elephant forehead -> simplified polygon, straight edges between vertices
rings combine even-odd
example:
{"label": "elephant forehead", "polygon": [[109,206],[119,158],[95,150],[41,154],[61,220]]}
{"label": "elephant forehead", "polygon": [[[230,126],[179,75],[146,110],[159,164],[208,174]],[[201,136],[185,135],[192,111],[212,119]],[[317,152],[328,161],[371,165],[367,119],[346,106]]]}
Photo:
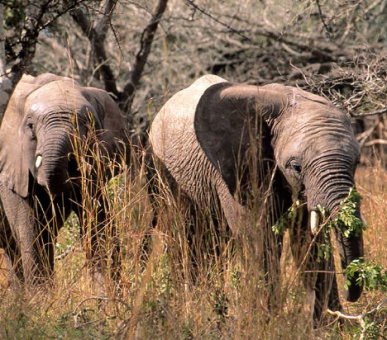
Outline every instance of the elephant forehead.
{"label": "elephant forehead", "polygon": [[303,153],[320,154],[335,150],[338,152],[348,152],[357,157],[359,147],[354,135],[349,118],[345,114],[338,110],[333,110],[322,107],[317,110],[312,108],[304,111],[299,106],[296,111],[286,117],[279,128],[275,142],[276,147],[276,154],[280,153],[284,148],[290,153],[298,154]]}
{"label": "elephant forehead", "polygon": [[301,125],[295,126],[287,133],[283,134],[285,140],[293,140],[298,141],[299,144],[306,143],[310,143],[313,145],[324,145],[328,147],[332,147],[336,145],[343,147],[351,145],[356,141],[352,130],[350,126],[346,126],[335,120],[326,120],[320,124],[313,124],[310,122]]}
{"label": "elephant forehead", "polygon": [[86,105],[90,105],[86,99],[82,96],[78,86],[73,86],[69,87],[67,82],[53,82],[39,88],[32,92],[27,98],[25,104],[26,108],[38,113],[39,112],[43,112],[47,110],[47,108],[65,108],[67,111],[72,109],[77,110]]}
{"label": "elephant forehead", "polygon": [[83,117],[90,113],[95,116],[94,110],[91,106],[85,105],[76,107],[75,105],[70,106],[66,106],[65,104],[54,101],[48,103],[44,102],[36,102],[26,107],[25,114],[26,112],[26,117],[30,116],[35,118],[35,120],[44,122],[47,119],[53,118],[58,119],[62,118],[67,120],[73,116],[78,115],[79,117]]}
{"label": "elephant forehead", "polygon": [[45,104],[42,102],[35,102],[29,106],[29,112],[34,114],[36,115],[40,113],[38,112],[45,112],[47,108]]}
{"label": "elephant forehead", "polygon": [[347,115],[329,103],[327,104],[307,100],[305,101],[296,101],[295,105],[289,109],[287,113],[283,116],[282,125],[285,130],[306,131],[306,132],[320,129],[331,130],[332,132],[339,131],[351,131],[351,123]]}

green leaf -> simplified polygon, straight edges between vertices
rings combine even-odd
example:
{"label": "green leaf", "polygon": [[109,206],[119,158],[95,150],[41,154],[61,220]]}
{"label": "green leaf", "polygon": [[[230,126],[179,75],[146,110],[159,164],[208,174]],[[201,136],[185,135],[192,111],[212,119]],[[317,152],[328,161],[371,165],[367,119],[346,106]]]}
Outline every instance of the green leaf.
{"label": "green leaf", "polygon": [[362,231],[366,229],[366,225],[362,222],[361,218],[357,216],[357,212],[359,211],[360,207],[361,195],[357,191],[355,187],[352,187],[347,197],[341,202],[339,210],[336,218],[331,223],[347,238],[351,236],[359,237]]}
{"label": "green leaf", "polygon": [[345,276],[346,274],[346,279],[344,287],[347,291],[354,277],[357,273],[356,285],[363,286],[365,290],[380,290],[383,292],[387,292],[387,274],[383,267],[379,264],[375,264],[365,261],[362,257],[351,262],[344,271]]}

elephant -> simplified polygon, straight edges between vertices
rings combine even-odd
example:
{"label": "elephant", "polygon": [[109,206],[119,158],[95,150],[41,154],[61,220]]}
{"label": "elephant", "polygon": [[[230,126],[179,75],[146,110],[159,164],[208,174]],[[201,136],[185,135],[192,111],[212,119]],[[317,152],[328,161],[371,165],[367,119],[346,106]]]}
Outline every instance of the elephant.
{"label": "elephant", "polygon": [[[341,309],[339,298],[333,256],[322,259],[318,256],[319,244],[327,238],[321,230],[328,217],[334,222],[342,203],[354,187],[354,176],[360,155],[360,150],[352,129],[349,117],[324,98],[295,87],[273,84],[262,86],[231,83],[215,75],[204,75],[191,85],[172,96],[155,116],[149,134],[149,142],[155,163],[160,163],[171,185],[190,199],[195,206],[204,211],[210,206],[219,207],[233,235],[245,230],[260,231],[263,238],[264,270],[278,271],[282,247],[282,233],[275,234],[272,227],[281,221],[286,221],[289,229],[290,245],[297,266],[305,265],[303,281],[310,304],[309,311],[315,322],[322,320],[325,308]],[[361,216],[359,203],[353,216],[361,223],[361,229],[345,236],[338,228],[334,228],[343,269],[364,255],[363,238],[364,221]],[[363,287],[356,282],[357,275],[348,278],[350,285],[343,293],[346,300],[355,301],[360,297]],[[256,198],[255,205],[251,203],[256,195],[253,184],[267,195]],[[257,221],[254,208],[266,212],[266,217]],[[297,217],[286,217],[297,202]],[[271,272],[271,284],[277,279],[278,273]],[[254,226],[250,229],[242,228],[246,223]]]}
{"label": "elephant", "polygon": [[[86,244],[88,262],[92,265],[96,278],[101,279],[103,256],[104,229],[107,217],[105,199],[101,192],[100,182],[105,183],[115,174],[115,168],[128,159],[129,141],[126,119],[115,102],[105,90],[82,86],[72,79],[47,73],[35,77],[25,74],[16,87],[4,114],[0,129],[0,196],[7,222],[2,224],[0,232],[1,247],[5,248],[20,281],[31,287],[47,281],[53,275],[55,242],[59,231],[72,210],[78,215],[81,226],[81,235],[90,234],[88,248]],[[83,216],[90,207],[83,207],[86,191],[92,198],[97,217],[87,226]],[[113,253],[118,254],[118,245]]]}

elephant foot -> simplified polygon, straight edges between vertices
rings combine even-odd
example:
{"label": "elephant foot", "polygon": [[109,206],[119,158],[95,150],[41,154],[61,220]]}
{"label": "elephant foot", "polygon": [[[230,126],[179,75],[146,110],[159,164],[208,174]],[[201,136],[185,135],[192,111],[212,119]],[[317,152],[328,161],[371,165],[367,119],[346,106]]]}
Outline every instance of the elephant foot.
{"label": "elephant foot", "polygon": [[306,303],[304,306],[304,313],[306,317],[307,320],[314,320],[315,316],[316,304],[316,294],[314,290],[307,290],[306,295]]}
{"label": "elephant foot", "polygon": [[328,278],[319,279],[317,284],[316,297],[313,316],[314,324],[314,328],[322,327],[335,322],[338,319],[327,312],[328,309],[332,311],[342,311],[342,306],[340,302],[338,291],[337,282],[335,277],[326,277]]}
{"label": "elephant foot", "polygon": [[107,296],[107,284],[106,280],[105,275],[103,275],[100,269],[94,269],[96,268],[92,269],[92,278],[93,286],[97,296],[103,298]]}
{"label": "elephant foot", "polygon": [[318,329],[316,328],[324,327],[331,324],[335,323],[337,320],[339,324],[341,324],[341,320],[336,317],[328,312],[328,309],[332,311],[342,311],[342,307],[339,301],[338,300],[333,304],[328,305],[328,307],[324,306],[321,305],[323,304],[316,303],[313,314],[313,328]]}
{"label": "elephant foot", "polygon": [[11,259],[8,256],[3,249],[0,249],[0,286],[2,290],[17,290],[19,289],[21,285],[14,267],[13,267]]}

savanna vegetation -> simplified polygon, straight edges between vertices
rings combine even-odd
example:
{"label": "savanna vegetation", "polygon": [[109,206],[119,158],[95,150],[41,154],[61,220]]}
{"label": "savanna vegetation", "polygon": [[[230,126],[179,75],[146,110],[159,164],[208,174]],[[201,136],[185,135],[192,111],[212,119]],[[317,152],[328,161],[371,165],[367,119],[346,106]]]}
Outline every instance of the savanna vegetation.
{"label": "savanna vegetation", "polygon": [[[90,85],[109,90],[127,116],[133,138],[130,166],[122,164],[122,175],[114,178],[103,189],[109,203],[109,225],[118,229],[122,267],[119,285],[111,281],[105,282],[104,296],[94,285],[87,267],[77,220],[73,215],[61,231],[56,245],[55,276],[45,285],[28,289],[7,285],[7,264],[2,256],[0,302],[0,339],[111,339],[235,339],[387,339],[387,149],[387,70],[387,0],[346,1],[302,0],[298,1],[256,0],[237,1],[203,0],[89,0],[0,0],[0,73],[1,77],[0,100],[2,115],[13,88],[24,72],[35,75],[47,72],[72,77],[83,85]],[[357,303],[343,303],[343,312],[326,311],[330,322],[314,329],[305,310],[305,292],[299,279],[300,271],[295,268],[285,232],[285,244],[281,264],[282,278],[279,289],[272,298],[273,306],[269,311],[265,302],[269,293],[259,264],[262,260],[259,233],[249,233],[237,240],[217,231],[210,222],[199,230],[197,245],[218,244],[216,251],[208,247],[204,253],[196,248],[197,262],[192,261],[187,214],[173,198],[165,183],[159,182],[159,194],[156,199],[159,210],[156,227],[152,228],[154,214],[148,193],[147,167],[145,162],[147,131],[152,118],[169,97],[204,73],[215,73],[231,81],[260,85],[275,82],[298,86],[326,97],[352,116],[362,154],[356,177],[358,191],[362,197],[362,211],[368,226],[365,232],[365,263],[356,267],[363,270],[366,289]],[[92,206],[93,199],[85,193],[84,204]],[[85,219],[96,219],[91,208]]]}

